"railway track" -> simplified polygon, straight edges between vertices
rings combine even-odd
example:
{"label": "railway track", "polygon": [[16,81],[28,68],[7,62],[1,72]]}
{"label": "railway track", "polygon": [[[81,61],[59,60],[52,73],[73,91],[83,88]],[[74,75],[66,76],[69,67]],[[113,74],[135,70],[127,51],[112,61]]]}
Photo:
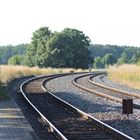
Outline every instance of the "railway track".
{"label": "railway track", "polygon": [[[139,99],[140,97],[140,95],[139,95],[135,93],[131,94],[131,93],[120,90],[106,86],[103,85],[95,82],[93,80],[94,77],[99,75],[104,74],[99,72],[98,73],[82,75],[82,76],[77,77],[73,80],[73,84],[78,87],[89,92],[105,98],[112,100],[116,102],[122,103],[123,99]],[[139,109],[140,109],[140,105],[136,104],[133,104],[133,107]]]}
{"label": "railway track", "polygon": [[49,91],[44,86],[47,81],[58,77],[67,75],[68,74],[64,74],[60,75],[53,75],[35,78],[33,78],[24,82],[20,87],[21,91],[27,102],[29,104],[32,106],[34,110],[36,110],[41,117],[43,119],[41,119],[44,124],[48,130],[51,134],[53,133],[56,137],[56,139],[67,140],[97,140],[97,139],[104,140],[134,140],[134,139],[109,126],[87,114],[73,106],[59,98],[54,95]]}
{"label": "railway track", "polygon": [[[135,93],[131,93],[123,90],[117,89],[112,87],[106,86],[102,84],[95,82],[94,79],[95,76],[94,75],[92,76],[88,79],[89,82],[99,87],[107,89],[115,92],[119,92],[121,94],[126,95],[132,97],[139,98],[140,100],[140,94]],[[105,74],[104,72],[103,74]],[[101,73],[101,75],[102,75],[102,74]]]}

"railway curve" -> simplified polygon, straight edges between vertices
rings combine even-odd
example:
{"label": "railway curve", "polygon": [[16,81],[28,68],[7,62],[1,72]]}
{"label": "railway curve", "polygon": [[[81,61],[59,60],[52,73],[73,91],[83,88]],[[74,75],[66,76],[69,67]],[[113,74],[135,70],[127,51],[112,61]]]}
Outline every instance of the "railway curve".
{"label": "railway curve", "polygon": [[[122,104],[122,100],[125,99],[139,99],[140,97],[139,95],[134,93],[135,94],[133,94],[120,90],[106,86],[103,85],[95,82],[93,80],[94,77],[100,75],[104,73],[100,72],[102,73],[97,72],[99,73],[90,74],[79,76],[73,79],[73,84],[78,87],[89,92],[97,95],[114,101]],[[138,104],[133,104],[133,107],[137,109],[140,109],[140,105]]]}
{"label": "railway curve", "polygon": [[39,114],[44,122],[45,125],[49,126],[48,132],[49,131],[55,134],[57,139],[67,140],[65,139],[74,140],[88,139],[87,140],[100,138],[98,139],[109,139],[128,140],[132,140],[134,139],[130,137],[113,128],[98,120],[80,110],[54,95],[44,87],[44,83],[48,80],[59,77],[60,76],[64,76],[68,74],[61,74],[63,75],[57,74],[59,75],[53,75],[34,78],[31,79],[26,81],[22,84],[20,88],[22,93],[26,100]]}

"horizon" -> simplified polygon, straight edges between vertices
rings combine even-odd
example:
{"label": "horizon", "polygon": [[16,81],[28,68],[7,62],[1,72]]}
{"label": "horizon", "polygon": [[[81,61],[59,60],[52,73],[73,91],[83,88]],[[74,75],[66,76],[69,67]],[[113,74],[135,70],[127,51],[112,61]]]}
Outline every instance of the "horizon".
{"label": "horizon", "polygon": [[139,6],[139,0],[113,0],[115,1],[109,0],[104,1],[100,0],[76,0],[78,1],[71,0],[67,1],[63,0],[58,1],[56,0],[35,0],[37,1],[29,0],[20,1],[16,0],[5,0],[0,2],[0,16],[1,20],[0,33],[0,46],[15,45],[30,43],[33,32],[43,26],[49,27],[50,31],[56,31],[60,32],[67,27],[76,29],[82,31],[87,36],[91,39],[92,44],[99,44],[106,45],[104,44],[123,46],[129,46],[140,47],[140,30],[139,26],[140,24],[139,15],[140,11]]}
{"label": "horizon", "polygon": [[[99,44],[95,43],[95,44],[91,43],[91,45],[95,46],[93,45],[99,45],[108,46],[106,45],[114,46],[127,47],[140,47],[140,46],[135,46],[129,45],[125,45],[111,44],[105,44],[97,43]],[[12,47],[24,44],[30,44],[30,41],[29,43],[25,43],[13,44],[9,44],[1,45],[0,43],[0,47],[1,47],[14,46]]]}

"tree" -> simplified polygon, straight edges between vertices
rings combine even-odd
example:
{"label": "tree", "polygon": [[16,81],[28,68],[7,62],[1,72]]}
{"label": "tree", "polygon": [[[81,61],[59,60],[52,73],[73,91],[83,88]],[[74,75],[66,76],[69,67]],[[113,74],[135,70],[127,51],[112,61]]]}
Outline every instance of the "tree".
{"label": "tree", "polygon": [[28,66],[33,66],[37,65],[41,67],[45,67],[46,65],[45,60],[46,62],[46,53],[47,51],[46,44],[49,39],[52,35],[52,33],[49,29],[48,27],[42,27],[40,28],[33,33],[33,35],[32,40],[27,49],[26,56],[26,61],[25,61]]}
{"label": "tree", "polygon": [[129,60],[127,55],[124,51],[121,55],[122,56],[118,59],[117,64],[119,65],[127,63],[129,63]]}
{"label": "tree", "polygon": [[132,64],[135,64],[137,62],[138,58],[137,59],[136,54],[134,54],[130,60],[131,65]]}
{"label": "tree", "polygon": [[32,40],[27,49],[25,60],[26,64],[30,66],[33,66],[37,65],[40,67],[65,67],[82,68],[86,68],[88,67],[89,57],[89,52],[88,48],[90,44],[90,41],[88,37],[84,35],[84,33],[75,29],[65,28],[62,32],[58,33],[58,32],[51,33],[51,31],[46,27],[42,27],[33,33],[33,35]]}
{"label": "tree", "polygon": [[98,56],[99,57],[95,57],[94,60],[94,64],[93,64],[95,68],[104,68],[104,64],[102,62],[102,58]]}
{"label": "tree", "polygon": [[50,39],[47,43],[47,45],[46,45],[49,50],[49,52],[47,60],[49,66],[56,67],[64,67],[81,68],[86,68],[88,67],[89,59],[89,52],[88,48],[90,44],[90,41],[88,37],[84,35],[84,33],[75,29],[65,28],[62,32],[58,33],[55,33]]}
{"label": "tree", "polygon": [[20,55],[15,55],[11,57],[8,59],[8,64],[13,65],[19,65],[23,64],[23,62],[24,58],[23,60],[24,56]]}
{"label": "tree", "polygon": [[112,65],[117,62],[117,60],[115,56],[113,54],[109,53],[105,55],[102,59],[102,61],[105,66]]}
{"label": "tree", "polygon": [[130,60],[134,54],[137,54],[135,53],[140,52],[140,47],[138,47],[130,46],[132,47],[128,46],[122,46],[112,45],[106,44],[108,45],[94,44],[95,45],[91,44],[89,48],[89,49],[91,53],[91,57],[93,58],[98,56],[100,57],[104,57],[107,53],[111,53],[112,54],[118,59],[120,58],[122,53],[125,52],[127,54],[128,60],[129,62]]}
{"label": "tree", "polygon": [[[137,63],[140,62],[140,51],[137,51],[135,55],[134,58],[132,57],[134,62],[135,61],[135,63]],[[134,60],[135,59],[135,60]]]}
{"label": "tree", "polygon": [[16,55],[24,55],[26,51],[27,45],[28,44],[21,44],[14,46],[10,45],[4,46],[0,46],[0,64],[7,64],[8,63],[8,59],[13,56]]}
{"label": "tree", "polygon": [[140,51],[137,51],[132,57],[130,60],[130,63],[140,65]]}

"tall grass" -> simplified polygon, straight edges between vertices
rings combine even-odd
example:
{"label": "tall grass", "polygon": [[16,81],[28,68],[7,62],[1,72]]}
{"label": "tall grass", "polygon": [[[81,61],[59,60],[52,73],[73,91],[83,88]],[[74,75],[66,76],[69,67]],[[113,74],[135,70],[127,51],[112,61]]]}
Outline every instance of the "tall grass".
{"label": "tall grass", "polygon": [[58,68],[43,68],[41,69],[37,67],[33,67],[21,66],[0,65],[0,80],[2,83],[6,83],[16,78],[24,76],[35,75],[53,74],[56,73],[64,73],[72,71],[80,72],[84,70],[81,69],[72,69],[66,68],[68,69],[64,68],[66,69]]}
{"label": "tall grass", "polygon": [[135,65],[131,65],[125,64],[124,65],[118,66],[110,66],[107,71],[108,71],[109,77],[112,81],[115,81],[133,88],[140,89],[140,66]]}

